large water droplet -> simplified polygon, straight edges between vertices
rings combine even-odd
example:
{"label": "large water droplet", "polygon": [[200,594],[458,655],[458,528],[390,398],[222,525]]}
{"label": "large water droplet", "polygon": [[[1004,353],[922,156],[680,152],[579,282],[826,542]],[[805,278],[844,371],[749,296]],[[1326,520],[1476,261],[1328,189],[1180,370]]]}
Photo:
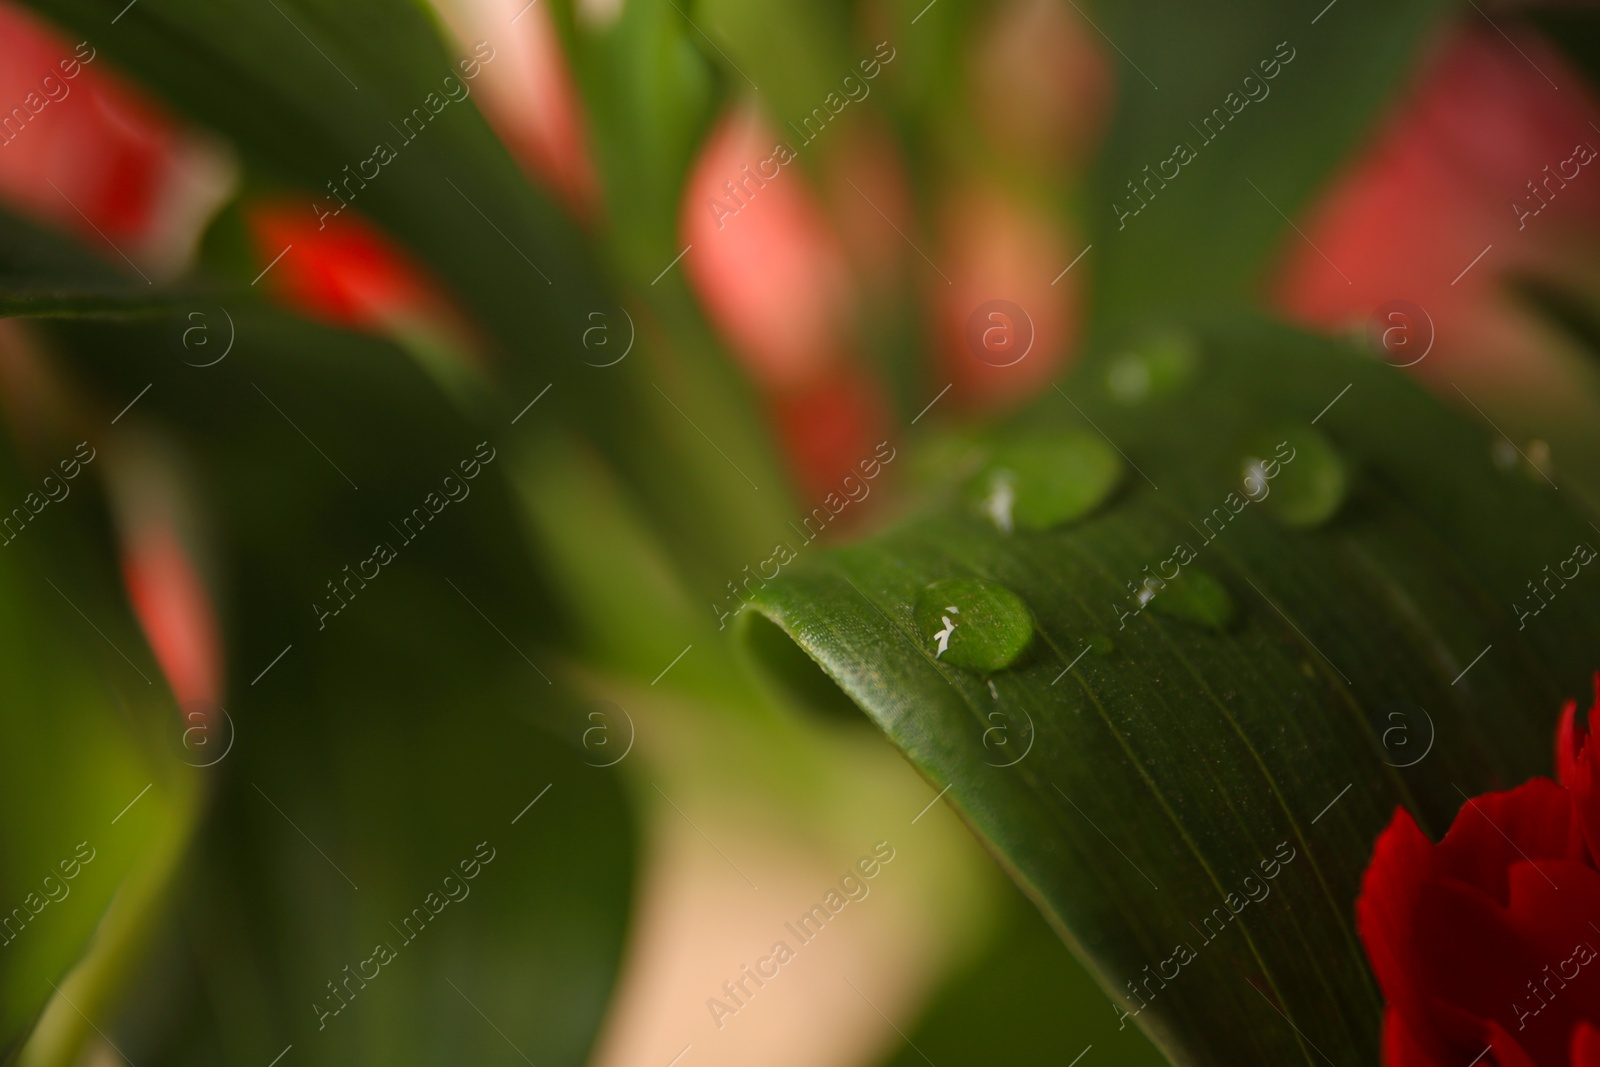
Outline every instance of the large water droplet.
{"label": "large water droplet", "polygon": [[1255,436],[1245,450],[1242,466],[1242,478],[1245,494],[1285,524],[1301,528],[1310,528],[1323,524],[1335,514],[1345,499],[1348,487],[1346,464],[1326,437],[1312,427],[1285,427]]}
{"label": "large water droplet", "polygon": [[1071,431],[1017,440],[1000,446],[970,488],[975,505],[1007,534],[1015,528],[1040,530],[1085,516],[1108,497],[1124,474],[1122,458],[1099,437],[1083,432]]}
{"label": "large water droplet", "polygon": [[1161,331],[1148,335],[1128,350],[1114,357],[1107,368],[1106,383],[1111,395],[1123,403],[1136,404],[1153,396],[1174,392],[1190,379],[1199,361],[1196,343],[1189,335],[1175,331]]}
{"label": "large water droplet", "polygon": [[976,579],[946,579],[927,586],[914,608],[915,625],[933,656],[943,663],[987,673],[1008,667],[1028,647],[1033,635],[1033,621],[1029,609],[1015,593],[1000,584]]}
{"label": "large water droplet", "polygon": [[1230,594],[1220,581],[1204,570],[1192,565],[1185,568],[1179,576],[1157,591],[1149,603],[1152,610],[1168,617],[1217,629],[1224,629],[1235,617],[1235,604]]}

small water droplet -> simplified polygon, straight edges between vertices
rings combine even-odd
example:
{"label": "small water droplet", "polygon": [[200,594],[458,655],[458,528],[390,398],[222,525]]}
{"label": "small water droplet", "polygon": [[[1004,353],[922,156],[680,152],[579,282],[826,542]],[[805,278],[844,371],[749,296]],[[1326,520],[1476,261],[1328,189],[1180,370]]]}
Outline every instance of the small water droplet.
{"label": "small water droplet", "polygon": [[1122,458],[1097,435],[1073,431],[1026,438],[1001,445],[970,487],[977,508],[1007,534],[1017,527],[1027,530],[1041,530],[1085,516],[1108,497],[1124,475]]}
{"label": "small water droplet", "polygon": [[1532,478],[1541,479],[1548,477],[1552,467],[1550,445],[1542,439],[1534,439],[1529,441],[1525,449],[1529,469],[1527,473]]}
{"label": "small water droplet", "polygon": [[1491,457],[1495,466],[1502,470],[1512,470],[1517,466],[1519,458],[1516,448],[1512,442],[1504,438],[1496,438],[1491,445]]}
{"label": "small water droplet", "polygon": [[1111,655],[1117,649],[1111,636],[1103,633],[1094,633],[1088,639],[1088,645],[1095,654],[1103,656]]}
{"label": "small water droplet", "polygon": [[1013,592],[1000,584],[977,579],[947,579],[927,586],[914,608],[915,625],[936,659],[955,666],[988,673],[1008,667],[1030,644],[1033,634],[1032,616],[1024,602]]}
{"label": "small water droplet", "polygon": [[1243,488],[1250,500],[1258,503],[1286,525],[1302,528],[1316,527],[1329,520],[1343,503],[1349,487],[1345,462],[1326,437],[1312,427],[1283,427],[1254,437],[1245,451],[1242,467]]}
{"label": "small water droplet", "polygon": [[1168,583],[1150,602],[1151,608],[1158,613],[1179,620],[1195,623],[1215,629],[1222,629],[1229,625],[1235,616],[1235,604],[1231,596],[1219,580],[1204,570],[1191,565],[1183,570],[1179,577]]}
{"label": "small water droplet", "polygon": [[1016,496],[1014,482],[1015,474],[1011,470],[1002,468],[988,473],[986,478],[988,490],[984,493],[981,505],[982,509],[1002,532],[1009,534],[1014,530],[1013,510]]}
{"label": "small water droplet", "polygon": [[1197,346],[1189,335],[1174,331],[1162,331],[1148,335],[1130,349],[1114,357],[1107,368],[1106,383],[1111,395],[1125,404],[1139,403],[1153,396],[1175,391],[1189,380],[1198,362]]}

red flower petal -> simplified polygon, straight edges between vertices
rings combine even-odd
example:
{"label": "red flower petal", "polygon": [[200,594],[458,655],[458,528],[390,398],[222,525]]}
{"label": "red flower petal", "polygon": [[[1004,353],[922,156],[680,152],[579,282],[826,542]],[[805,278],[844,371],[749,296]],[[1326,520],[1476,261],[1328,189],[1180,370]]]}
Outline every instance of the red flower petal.
{"label": "red flower petal", "polygon": [[1570,1067],[1600,1067],[1600,1029],[1586,1022],[1579,1025],[1574,1031],[1571,1045],[1570,1058]]}
{"label": "red flower petal", "polygon": [[1385,1015],[1382,1037],[1382,1060],[1386,1067],[1453,1067],[1448,1061],[1434,1056],[1419,1040],[1415,1033],[1409,1028],[1401,1014],[1391,1007]]}
{"label": "red flower petal", "polygon": [[[1576,714],[1577,705],[1575,700],[1569,700],[1563,708],[1557,731],[1555,757],[1558,781],[1570,788],[1576,771],[1580,754],[1587,740],[1587,723],[1579,723]],[[1597,676],[1597,685],[1600,685],[1600,676]]]}
{"label": "red flower petal", "polygon": [[1480,795],[1467,801],[1434,853],[1436,876],[1458,879],[1483,891],[1503,906],[1509,897],[1509,869],[1520,860],[1536,862],[1584,858],[1569,793],[1550,779],[1538,778],[1508,791]]}
{"label": "red flower petal", "polygon": [[[1576,792],[1542,777],[1507,791],[1468,799],[1440,843],[1431,844],[1402,809],[1377,841],[1356,908],[1357,929],[1389,1006],[1384,1029],[1384,1063],[1409,1067],[1485,1062],[1530,1067],[1564,1067],[1585,1028],[1600,1022],[1600,876],[1582,839]],[[1590,758],[1569,712],[1557,734],[1574,781],[1584,782]]]}
{"label": "red flower petal", "polygon": [[[1433,875],[1433,847],[1408,811],[1398,807],[1389,827],[1378,837],[1356,906],[1357,929],[1392,1014],[1418,1024],[1428,1016],[1422,994],[1416,979],[1414,928],[1413,921],[1424,885]],[[1411,1044],[1432,1032],[1430,1028],[1418,1032]]]}
{"label": "red flower petal", "polygon": [[1595,767],[1600,753],[1592,743],[1592,733],[1596,712],[1600,710],[1600,674],[1596,674],[1597,701],[1582,723],[1578,720],[1576,702],[1569,702],[1564,709],[1557,736],[1557,765],[1564,785],[1569,789],[1591,860],[1600,857],[1600,780],[1600,768]]}

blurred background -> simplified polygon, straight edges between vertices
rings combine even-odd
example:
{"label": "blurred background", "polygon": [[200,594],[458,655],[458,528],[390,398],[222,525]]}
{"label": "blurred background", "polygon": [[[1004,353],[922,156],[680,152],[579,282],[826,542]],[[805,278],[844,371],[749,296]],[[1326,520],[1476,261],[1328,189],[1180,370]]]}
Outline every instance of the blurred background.
{"label": "blurred background", "polygon": [[[797,554],[895,521],[989,424],[1050,388],[1084,351],[1135,337],[1160,356],[1168,318],[1246,307],[1346,341],[1506,435],[1495,461],[1589,497],[1600,473],[1595,346],[1600,337],[1600,124],[1589,73],[1600,58],[1592,13],[1560,6],[1247,2],[1219,12],[1176,1],[929,0],[441,0],[418,3],[0,2],[0,398],[7,434],[0,474],[0,648],[10,699],[0,722],[0,908],[0,1046],[16,1064],[184,1063],[901,1064],[1164,1062],[938,795],[842,695],[784,676],[773,631],[733,621],[757,582]],[[818,904],[830,919],[812,939],[795,925]]]}

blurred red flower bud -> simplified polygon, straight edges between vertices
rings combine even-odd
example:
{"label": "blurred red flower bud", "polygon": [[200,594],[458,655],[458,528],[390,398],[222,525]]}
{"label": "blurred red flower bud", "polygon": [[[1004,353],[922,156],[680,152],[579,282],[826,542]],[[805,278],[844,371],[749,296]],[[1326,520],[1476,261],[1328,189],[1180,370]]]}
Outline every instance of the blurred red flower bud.
{"label": "blurred red flower bud", "polygon": [[1010,0],[992,8],[973,57],[974,107],[983,130],[993,143],[1016,155],[1048,166],[1086,161],[1097,144],[1109,116],[1115,82],[1098,40],[1079,15],[1055,0]]}
{"label": "blurred red flower bud", "polygon": [[252,205],[246,213],[264,275],[262,279],[292,307],[306,316],[340,327],[385,335],[414,348],[457,361],[474,362],[477,346],[470,327],[443,294],[441,289],[410,256],[373,226],[352,213],[317,218],[307,203],[277,201]]}
{"label": "blurred red flower bud", "polygon": [[779,139],[752,108],[727,114],[716,126],[691,169],[682,201],[681,230],[683,243],[692,246],[681,264],[694,291],[748,373],[766,389],[785,389],[813,381],[841,357],[851,309],[850,279],[843,249],[814,193],[791,145]]}
{"label": "blurred red flower bud", "polygon": [[433,0],[461,47],[476,56],[493,56],[486,61],[469,62],[467,85],[478,93],[479,107],[516,159],[581,218],[590,215],[598,198],[598,187],[589,151],[581,100],[548,7],[523,0]]}
{"label": "blurred red flower bud", "polygon": [[830,493],[842,493],[843,478],[854,474],[859,482],[858,464],[872,458],[875,445],[885,439],[889,422],[888,406],[876,382],[858,368],[841,366],[810,385],[777,395],[771,402],[779,434],[806,500],[821,501]]}
{"label": "blurred red flower bud", "polygon": [[1063,269],[1080,249],[1070,251],[1057,220],[1043,210],[991,186],[969,186],[950,197],[945,204],[939,257],[949,275],[931,277],[927,287],[937,308],[940,348],[946,373],[955,380],[954,398],[977,407],[991,407],[1029,397],[1060,370],[1081,326],[1080,287],[1084,265],[1062,276]]}
{"label": "blurred red flower bud", "polygon": [[184,712],[198,711],[209,720],[222,699],[224,667],[220,626],[203,571],[200,508],[175,446],[148,431],[135,429],[119,434],[115,449],[107,449],[107,486],[118,533],[121,568],[130,603],[176,700]]}
{"label": "blurred red flower bud", "polygon": [[125,256],[141,273],[158,279],[176,274],[189,262],[204,227],[233,190],[235,166],[214,143],[180,127],[117,76],[90,40],[73,44],[16,6],[0,1],[0,41],[4,41],[5,61],[0,67],[0,195],[14,210],[77,234],[85,243],[122,266]]}

